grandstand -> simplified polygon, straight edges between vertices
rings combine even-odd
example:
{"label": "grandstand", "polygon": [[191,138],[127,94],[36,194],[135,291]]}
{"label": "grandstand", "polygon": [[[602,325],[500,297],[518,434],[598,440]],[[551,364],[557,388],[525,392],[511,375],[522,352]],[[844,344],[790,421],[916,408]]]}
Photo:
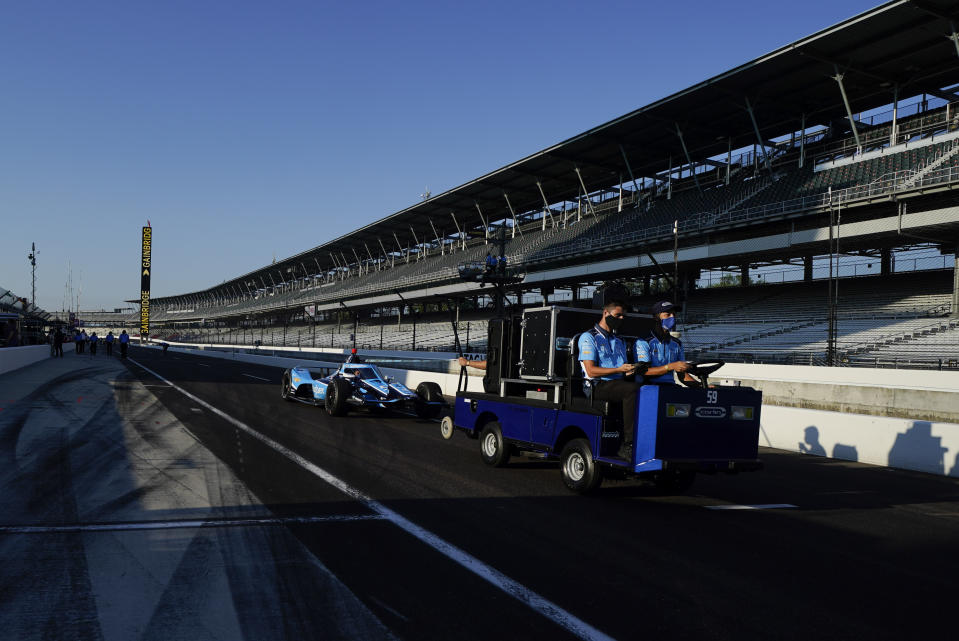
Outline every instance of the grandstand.
{"label": "grandstand", "polygon": [[[952,2],[890,2],[321,245],[201,291],[152,300],[153,321],[160,335],[240,344],[343,345],[353,333],[359,346],[447,350],[452,342],[448,321],[430,320],[451,297],[477,317],[466,322],[482,325],[489,293],[458,278],[457,264],[480,260],[496,247],[495,236],[503,232],[508,263],[528,276],[512,293],[517,302],[556,301],[586,307],[581,295],[603,280],[624,279],[634,283],[642,304],[668,294],[686,302],[686,341],[696,355],[761,361],[876,365],[903,360],[927,366],[953,367],[958,305],[959,214],[954,195],[959,179],[959,71]],[[882,265],[879,276],[840,279],[836,298],[834,278],[815,274],[814,265],[825,257],[831,264],[866,255]],[[949,259],[935,271],[909,274],[898,266],[896,255],[923,246]],[[803,282],[755,286],[749,277],[773,265],[802,264]],[[700,288],[705,270],[739,274],[740,287]],[[134,318],[120,315],[116,324],[135,327]],[[412,312],[422,314],[413,339]]]}
{"label": "grandstand", "polygon": [[[51,314],[29,302],[26,297],[19,296],[10,291],[0,287],[0,311],[9,321],[14,322],[17,326],[18,341],[20,345],[36,344],[47,342],[42,328],[51,323],[52,319]],[[7,347],[7,339],[4,332],[0,331],[0,347]],[[3,330],[3,323],[0,323],[0,330]]]}

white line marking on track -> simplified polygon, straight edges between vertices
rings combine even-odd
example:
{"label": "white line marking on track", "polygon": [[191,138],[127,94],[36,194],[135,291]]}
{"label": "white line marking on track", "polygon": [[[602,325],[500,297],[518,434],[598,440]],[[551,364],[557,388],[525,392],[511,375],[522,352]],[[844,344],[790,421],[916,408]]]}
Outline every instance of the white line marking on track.
{"label": "white line marking on track", "polygon": [[798,506],[791,504],[779,503],[781,504],[770,504],[740,505],[735,504],[727,505],[723,505],[703,506],[707,509],[714,510],[751,510],[774,509],[782,509],[797,508]]}
{"label": "white line marking on track", "polygon": [[197,365],[205,367],[210,367],[210,365],[202,363],[196,363]]}
{"label": "white line marking on track", "polygon": [[0,526],[0,534],[30,534],[144,530],[158,530],[200,528],[270,525],[291,525],[372,520],[384,520],[384,516],[374,514],[370,515],[336,515],[313,517],[269,517],[237,519],[187,520],[143,522],[125,522],[90,524],[75,524],[40,526]]}
{"label": "white line marking on track", "polygon": [[194,413],[202,413],[202,408],[196,407],[192,407],[194,408],[190,408],[190,411]]}
{"label": "white line marking on track", "polygon": [[369,596],[370,600],[376,603],[381,607],[389,612],[398,618],[404,621],[409,621],[408,617],[403,615],[380,600],[374,597]]}
{"label": "white line marking on track", "polygon": [[414,523],[291,450],[257,431],[144,366],[140,365],[144,370],[249,435],[352,498],[365,504],[371,511],[405,531],[456,563],[570,632],[581,639],[603,641],[613,641],[612,638],[528,588],[422,527]]}
{"label": "white line marking on track", "polygon": [[250,378],[265,381],[270,383],[270,379],[260,377],[244,373],[242,375]]}

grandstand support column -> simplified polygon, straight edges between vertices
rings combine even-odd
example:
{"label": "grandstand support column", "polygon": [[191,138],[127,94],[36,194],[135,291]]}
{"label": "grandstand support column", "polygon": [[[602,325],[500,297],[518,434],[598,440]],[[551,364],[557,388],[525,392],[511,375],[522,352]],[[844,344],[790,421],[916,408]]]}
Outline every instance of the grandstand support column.
{"label": "grandstand support column", "polygon": [[958,241],[954,249],[954,265],[953,284],[952,301],[951,316],[959,318],[959,243]]}
{"label": "grandstand support column", "polygon": [[834,67],[836,74],[832,79],[836,80],[839,87],[841,96],[843,101],[856,145],[857,151],[861,151],[862,146],[859,135],[851,109],[847,94],[843,82],[844,74],[839,73],[838,65],[834,65]]}
{"label": "grandstand support column", "polygon": [[704,195],[694,167],[679,124],[675,122],[676,132],[678,137],[687,162],[689,166],[697,189],[701,196]]}
{"label": "grandstand support column", "polygon": [[553,219],[549,205],[549,203],[546,197],[540,181],[537,181],[536,184],[543,200],[544,206],[543,231],[546,227],[546,216],[548,216],[552,227],[556,227],[555,221]]}
{"label": "grandstand support column", "polygon": [[746,264],[741,265],[741,285],[745,287],[746,286],[750,285],[749,270],[750,266],[747,262]]}
{"label": "grandstand support column", "polygon": [[430,220],[430,225],[434,232],[434,235],[441,251],[441,255],[445,255],[445,250],[443,244],[431,218]]}
{"label": "grandstand support column", "polygon": [[380,238],[376,238],[379,244],[383,253],[385,260],[390,260],[390,266],[391,268],[395,266],[395,255],[391,255],[390,253],[386,251],[385,247]]}
{"label": "grandstand support column", "polygon": [[356,261],[357,261],[358,273],[362,273],[362,268],[361,261],[356,250],[354,246],[353,248],[351,248],[354,254]]}
{"label": "grandstand support column", "polygon": [[330,257],[333,262],[338,275],[342,277],[342,269],[341,271],[339,262],[333,254],[332,252],[329,252]]}
{"label": "grandstand support column", "polygon": [[671,200],[672,196],[672,175],[673,171],[672,162],[672,158],[671,154],[668,154],[667,159],[668,164],[667,185],[667,200]]}
{"label": "grandstand support column", "polygon": [[451,211],[451,217],[457,230],[458,237],[460,240],[461,248],[465,250],[465,239],[462,230],[457,221],[455,217],[455,213]]}
{"label": "grandstand support column", "polygon": [[418,250],[417,256],[417,260],[420,260],[421,254],[424,252],[420,251],[421,249],[420,244],[413,228],[411,224],[409,227],[415,244]]}
{"label": "grandstand support column", "polygon": [[[504,189],[503,194],[512,217],[513,223],[511,230],[511,238],[515,238],[516,230],[518,226],[518,222],[513,208],[508,197],[508,195]],[[522,238],[523,234],[522,229],[520,229],[520,235]]]}
{"label": "grandstand support column", "polygon": [[750,117],[750,120],[756,136],[758,148],[762,150],[764,163],[767,169],[771,169],[771,162],[763,141],[751,102],[748,97],[745,97],[746,109]]}
{"label": "grandstand support column", "polygon": [[[404,256],[404,251],[402,246],[398,239],[398,238],[395,232],[393,234],[395,242],[396,242],[399,249],[400,256]],[[405,262],[408,263],[409,261],[409,256],[407,252],[405,255]]]}
{"label": "grandstand support column", "polygon": [[[624,147],[620,143],[619,148],[623,157],[626,168],[631,180],[635,190],[638,198],[640,191],[626,153]],[[545,202],[545,195],[544,200]]]}
{"label": "grandstand support column", "polygon": [[798,162],[798,167],[801,168],[804,166],[805,158],[806,127],[806,114],[802,112],[801,117],[800,144],[800,150]]}
{"label": "grandstand support column", "polygon": [[892,270],[892,252],[890,248],[883,248],[880,252],[880,265],[881,275],[884,276],[891,274]]}
{"label": "grandstand support column", "polygon": [[813,279],[813,271],[814,259],[813,255],[809,254],[803,257],[803,269],[804,273],[803,278],[804,282],[811,282]]}
{"label": "grandstand support column", "polygon": [[729,137],[728,140],[727,161],[726,166],[725,181],[725,185],[729,186],[731,175],[731,165],[732,143],[733,145],[732,137]]}
{"label": "grandstand support column", "polygon": [[480,206],[478,202],[474,201],[474,204],[479,214],[484,230],[484,238],[488,244],[489,234],[489,226],[481,210]]}
{"label": "grandstand support column", "polygon": [[589,198],[589,193],[584,183],[581,173],[580,169],[578,167],[574,167],[574,170],[578,178],[580,186],[582,187],[584,197],[586,200],[587,208],[594,217],[596,216],[595,211],[592,206],[591,201]]}
{"label": "grandstand support column", "polygon": [[364,246],[366,250],[369,257],[371,263],[375,264],[377,272],[378,270],[379,272],[380,267],[379,263],[374,259],[370,250],[366,242],[364,242]]}
{"label": "grandstand support column", "polygon": [[890,133],[890,146],[896,145],[897,131],[899,85],[895,83],[893,91],[893,100],[892,119]]}

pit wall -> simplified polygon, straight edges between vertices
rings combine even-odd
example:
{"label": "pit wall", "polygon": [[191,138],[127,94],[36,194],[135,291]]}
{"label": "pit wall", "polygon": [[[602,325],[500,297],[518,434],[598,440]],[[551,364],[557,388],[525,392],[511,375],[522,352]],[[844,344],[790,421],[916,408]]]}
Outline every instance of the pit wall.
{"label": "pit wall", "polygon": [[[48,358],[50,358],[50,345],[29,345],[31,346],[7,347],[0,349],[0,374],[2,374],[22,368]],[[74,351],[72,342],[63,344],[64,354]]]}
{"label": "pit wall", "polygon": [[[942,475],[959,477],[959,372],[741,364],[726,364],[711,381],[716,384],[750,386],[764,391],[759,445],[795,452]],[[338,367],[340,363],[330,363],[293,357],[210,351],[203,351],[204,355],[285,368],[300,365],[310,368]],[[447,396],[455,395],[458,375],[380,367],[382,371],[414,389],[421,381],[437,382]],[[470,391],[482,391],[481,379],[474,370],[468,380]],[[181,349],[171,345],[170,351]]]}
{"label": "pit wall", "polygon": [[768,365],[728,364],[718,371],[714,382],[723,385],[742,385],[763,390],[760,445],[833,458],[950,476],[959,477],[959,372]]}

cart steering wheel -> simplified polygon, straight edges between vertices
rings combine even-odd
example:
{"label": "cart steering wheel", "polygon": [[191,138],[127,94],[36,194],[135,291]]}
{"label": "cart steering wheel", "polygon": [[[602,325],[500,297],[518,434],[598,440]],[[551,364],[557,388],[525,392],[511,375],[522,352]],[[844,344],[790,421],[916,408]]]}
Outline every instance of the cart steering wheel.
{"label": "cart steering wheel", "polygon": [[725,361],[715,360],[695,360],[693,361],[687,361],[691,368],[684,373],[690,376],[694,380],[685,380],[685,376],[681,376],[679,372],[674,372],[674,379],[677,384],[684,387],[701,388],[705,388],[708,384],[708,377],[724,365]]}

